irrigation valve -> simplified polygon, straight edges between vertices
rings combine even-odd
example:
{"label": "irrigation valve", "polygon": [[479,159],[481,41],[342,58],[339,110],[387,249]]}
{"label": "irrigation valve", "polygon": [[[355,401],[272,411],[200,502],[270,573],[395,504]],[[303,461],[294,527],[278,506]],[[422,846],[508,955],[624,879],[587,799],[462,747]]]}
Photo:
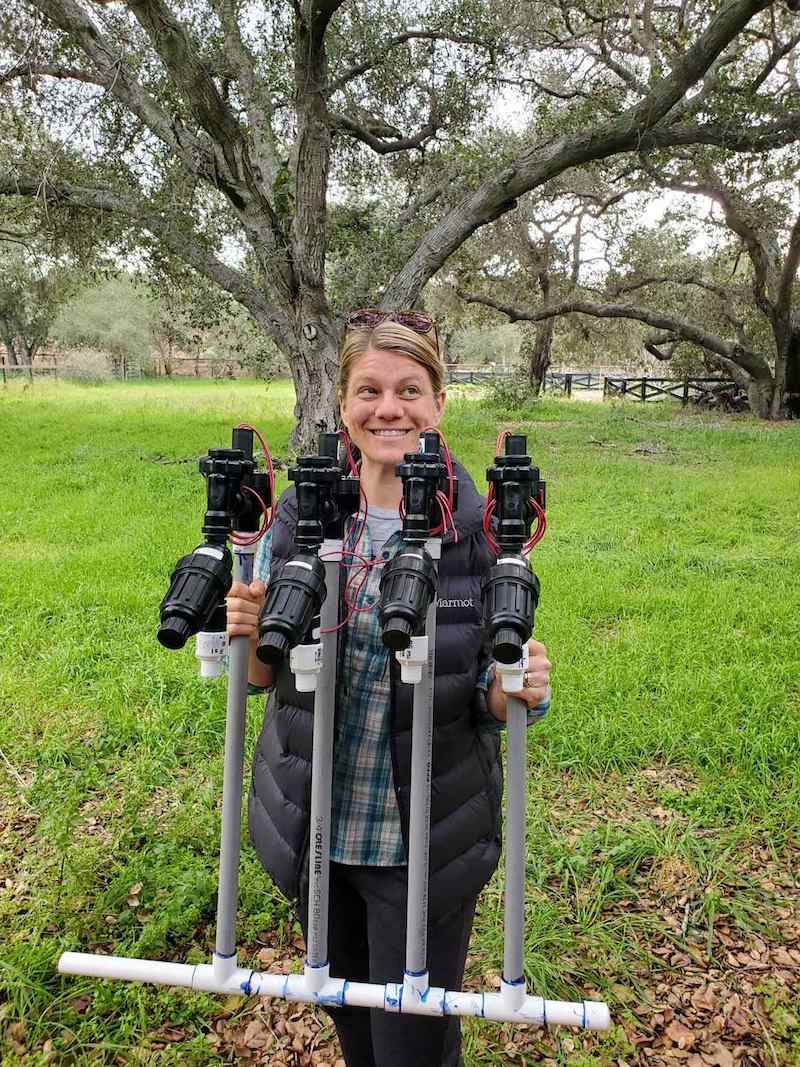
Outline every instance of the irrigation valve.
{"label": "irrigation valve", "polygon": [[413,637],[421,635],[424,629],[427,609],[439,586],[434,558],[425,546],[438,522],[439,506],[436,492],[446,492],[449,487],[447,468],[441,457],[439,435],[433,431],[421,434],[419,453],[405,453],[404,462],[395,468],[403,484],[403,525],[402,530],[403,550],[397,553],[385,568],[381,578],[379,613],[384,645],[397,653],[407,650]]}
{"label": "irrigation valve", "polygon": [[[205,542],[179,560],[171,576],[169,590],[161,602],[158,641],[168,649],[181,649],[190,637],[204,631],[208,625],[211,634],[225,633],[224,598],[232,583],[233,559],[227,542],[233,532],[253,533],[258,530],[262,511],[258,496],[267,508],[271,504],[267,474],[256,472],[253,456],[253,431],[237,427],[233,432],[231,449],[212,449],[199,460],[199,469],[206,482],[206,508],[202,530]],[[220,642],[218,635],[200,643],[215,650],[211,658],[204,652],[201,662],[203,677],[212,677],[220,672],[211,664],[221,661],[221,654],[216,650]]]}
{"label": "irrigation valve", "polygon": [[503,678],[504,688],[507,692],[520,691],[523,669],[518,666],[526,650],[526,644],[532,633],[539,596],[539,583],[529,566],[524,551],[535,512],[532,500],[543,510],[545,499],[545,485],[527,453],[527,438],[523,435],[509,435],[505,442],[505,455],[495,457],[495,464],[487,470],[496,523],[496,541],[499,548],[499,557],[486,582],[482,594],[485,624],[492,643],[493,656],[498,663],[498,671],[511,666],[514,679],[519,674],[519,688],[510,689]]}
{"label": "irrigation valve", "polygon": [[231,586],[233,563],[231,553],[225,544],[203,544],[179,560],[171,576],[169,589],[160,606],[161,623],[157,635],[159,642],[166,648],[175,650],[183,648],[188,638],[200,631],[207,620],[220,604]]}
{"label": "irrigation valve", "polygon": [[258,659],[267,664],[278,664],[288,652],[303,641],[314,619],[319,616],[321,605],[327,595],[324,566],[316,553],[305,551],[288,560],[277,578],[270,582],[266,602],[259,621],[259,639],[256,652]]}
{"label": "irrigation valve", "polygon": [[[287,475],[296,486],[297,520],[294,539],[301,551],[289,560],[268,588],[267,599],[259,621],[259,638],[256,654],[262,662],[275,665],[300,644],[305,650],[319,647],[316,639],[308,640],[308,635],[326,597],[325,568],[319,557],[320,548],[326,540],[342,540],[345,518],[358,510],[360,492],[358,478],[343,475],[338,461],[339,437],[334,433],[322,433],[319,437],[319,451],[317,455],[301,457]],[[313,692],[320,666],[314,666],[304,650],[291,661],[302,665],[296,683],[299,691]]]}

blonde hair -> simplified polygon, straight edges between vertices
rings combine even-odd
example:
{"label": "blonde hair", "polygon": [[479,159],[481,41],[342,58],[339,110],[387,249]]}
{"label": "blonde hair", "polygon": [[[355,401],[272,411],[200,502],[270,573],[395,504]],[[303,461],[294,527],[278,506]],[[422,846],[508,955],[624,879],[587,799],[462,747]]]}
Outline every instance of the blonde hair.
{"label": "blonde hair", "polygon": [[423,335],[391,320],[385,320],[371,329],[350,329],[345,333],[340,350],[338,389],[338,402],[342,403],[346,394],[352,370],[357,360],[369,350],[385,351],[407,356],[419,364],[427,371],[434,393],[437,397],[444,388],[444,364],[438,347],[435,328]]}

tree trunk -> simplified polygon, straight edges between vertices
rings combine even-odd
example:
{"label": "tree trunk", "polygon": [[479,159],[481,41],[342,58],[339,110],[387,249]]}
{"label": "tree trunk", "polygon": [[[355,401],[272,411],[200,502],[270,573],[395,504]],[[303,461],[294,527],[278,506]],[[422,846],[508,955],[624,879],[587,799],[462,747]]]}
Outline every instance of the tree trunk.
{"label": "tree trunk", "polygon": [[785,367],[785,380],[781,405],[782,411],[790,418],[800,418],[800,326],[792,330],[787,340]]}
{"label": "tree trunk", "polygon": [[167,346],[167,353],[163,361],[163,365],[164,375],[171,379],[174,368],[174,353],[175,347],[172,341],[168,339]]}
{"label": "tree trunk", "polygon": [[529,381],[534,395],[539,396],[548,370],[551,363],[551,353],[556,319],[549,319],[537,326],[533,349],[530,356],[529,371]]}
{"label": "tree trunk", "polygon": [[32,375],[33,365],[34,359],[38,352],[43,342],[43,338],[33,338],[30,340],[23,338],[23,342],[25,349],[27,362],[31,370],[31,377]]}
{"label": "tree trunk", "polygon": [[7,363],[11,366],[18,366],[22,363],[15,348],[15,337],[12,330],[9,329],[6,323],[0,323],[0,336],[5,346],[7,354]]}
{"label": "tree trunk", "polygon": [[771,378],[752,378],[748,384],[748,398],[751,410],[757,417],[769,420],[772,416],[772,409],[774,397],[777,391]]}
{"label": "tree trunk", "polygon": [[281,347],[290,368],[296,396],[294,411],[296,423],[289,440],[290,451],[295,454],[315,454],[318,450],[318,436],[320,432],[331,432],[338,427],[338,405],[336,393],[338,377],[340,333],[335,320],[328,307],[323,295],[306,293],[305,298],[294,312],[295,328],[292,335],[284,338]]}
{"label": "tree trunk", "polygon": [[540,323],[533,329],[529,326],[524,327],[523,339],[520,348],[520,355],[527,370],[528,382],[534,397],[540,394],[546,373],[551,361],[550,357],[555,326],[555,319],[548,319]]}

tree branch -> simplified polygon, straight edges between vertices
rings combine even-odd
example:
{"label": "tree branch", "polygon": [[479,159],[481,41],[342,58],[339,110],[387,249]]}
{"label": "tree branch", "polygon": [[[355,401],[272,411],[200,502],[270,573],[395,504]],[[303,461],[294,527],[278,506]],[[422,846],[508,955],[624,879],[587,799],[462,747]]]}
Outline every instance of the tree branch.
{"label": "tree branch", "polygon": [[780,60],[790,53],[800,42],[800,33],[797,33],[792,36],[782,45],[776,43],[763,69],[751,84],[748,91],[754,95],[758,90],[775,68]]}
{"label": "tree branch", "polygon": [[670,178],[654,168],[643,157],[643,163],[648,172],[660,186],[689,194],[706,196],[722,208],[728,228],[740,238],[752,263],[754,272],[753,289],[756,304],[771,322],[775,313],[775,299],[779,286],[779,248],[770,235],[762,231],[748,218],[749,212],[745,204],[740,203],[734,192],[726,187],[714,176],[707,176],[704,181],[698,182]]}
{"label": "tree branch", "polygon": [[426,124],[417,134],[405,137],[400,136],[390,141],[376,135],[343,114],[332,113],[330,117],[334,129],[342,129],[365,144],[378,154],[384,155],[419,148],[436,133],[438,127],[432,115]]}
{"label": "tree branch", "polygon": [[727,300],[730,294],[722,287],[708,282],[697,276],[688,275],[681,278],[667,275],[636,279],[628,282],[613,284],[609,286],[609,292],[613,297],[631,293],[643,288],[653,285],[668,284],[694,286],[700,288],[717,296],[723,300]]}
{"label": "tree branch", "polygon": [[328,71],[324,35],[325,26],[335,7],[332,0],[328,12],[319,15],[319,25],[313,17],[310,22],[297,19],[294,58],[295,98],[297,132],[292,161],[296,195],[294,215],[291,224],[291,237],[294,261],[297,267],[300,291],[323,293],[327,239],[327,193],[332,141],[331,122],[327,107],[326,92]]}
{"label": "tree branch", "polygon": [[[199,137],[182,122],[165,112],[155,100],[128,72],[121,52],[101,32],[75,0],[30,0],[48,19],[74,39],[98,73],[99,83],[162,141],[189,173],[223,192],[256,247],[262,247],[274,255],[276,286],[285,294],[291,289],[292,281],[285,239],[281,226],[259,186],[249,161],[242,129],[219,97],[210,75],[196,60],[197,49],[159,0],[134,0],[144,23],[147,15],[152,18],[151,35],[155,49],[170,70],[167,57],[181,69],[175,75],[177,86],[207,121],[207,132],[214,130],[223,138],[229,135],[230,139],[210,144]],[[205,92],[209,99],[191,99],[194,88],[202,98]],[[262,211],[250,210],[254,199]],[[214,99],[220,107],[216,112]]]}
{"label": "tree branch", "polygon": [[585,99],[597,103],[596,96],[589,92],[578,89],[560,91],[547,85],[541,81],[531,76],[517,78],[509,78],[499,77],[495,79],[498,84],[505,84],[513,86],[532,86],[542,94],[561,100]]}
{"label": "tree branch", "polygon": [[173,218],[161,212],[150,210],[135,199],[105,188],[95,188],[68,182],[47,182],[36,176],[0,174],[0,196],[29,196],[41,200],[51,199],[94,212],[111,213],[128,219],[142,226],[169,248],[171,252],[223,289],[246,308],[278,344],[287,328],[287,322],[278,309],[277,301],[255,288],[244,274],[230,267],[211,253],[191,235],[179,230]]}
{"label": "tree branch", "polygon": [[243,129],[227,104],[222,98],[209,71],[199,58],[201,51],[186,29],[161,0],[128,0],[128,6],[148,36],[154,49],[166,67],[175,85],[187,103],[202,129],[206,131],[217,149],[214,154],[220,181],[230,199],[242,209],[250,198],[245,189],[252,172],[247,155]]}
{"label": "tree branch", "polygon": [[566,301],[533,311],[512,307],[476,294],[470,294],[457,290],[458,295],[467,302],[480,304],[498,311],[512,322],[525,321],[537,322],[552,317],[575,313],[601,318],[623,318],[638,321],[700,346],[720,357],[731,361],[744,369],[755,378],[770,376],[770,371],[766,359],[754,349],[739,343],[728,342],[692,322],[635,305],[595,303],[581,300]]}
{"label": "tree branch", "polygon": [[549,142],[532,146],[511,164],[485,182],[457,205],[424,236],[414,253],[387,286],[382,303],[387,308],[407,306],[448,258],[480,226],[499,217],[514,206],[518,197],[570,168],[638,147],[643,137],[662,120],[755,14],[769,6],[770,0],[728,0],[688,51],[676,58],[673,70],[655,84],[643,99],[614,119],[604,121],[583,132],[563,136]]}
{"label": "tree branch", "polygon": [[790,314],[792,299],[792,292],[800,264],[800,215],[798,215],[791,232],[787,255],[778,285],[775,306],[776,316],[784,318]]}
{"label": "tree branch", "polygon": [[693,125],[665,125],[646,132],[640,140],[640,149],[645,150],[703,144],[717,146],[733,152],[760,152],[769,151],[796,142],[800,136],[800,111],[787,112],[783,119],[757,126],[747,127],[729,127],[713,123]]}
{"label": "tree branch", "polygon": [[420,39],[427,40],[444,40],[459,44],[467,44],[486,49],[493,55],[494,49],[493,43],[467,35],[452,34],[442,31],[409,30],[395,36],[386,41],[371,58],[349,68],[332,81],[328,90],[329,96],[340,90],[351,81],[377,66],[393,49],[412,40]]}
{"label": "tree branch", "polygon": [[255,160],[261,172],[263,184],[267,189],[272,190],[279,170],[279,163],[275,149],[271,125],[273,105],[268,93],[261,90],[257,80],[255,60],[244,43],[236,17],[234,0],[218,0],[218,11],[223,32],[225,56],[237,80],[252,134]]}
{"label": "tree branch", "polygon": [[44,76],[67,80],[75,80],[107,89],[111,84],[109,80],[97,74],[91,74],[80,69],[44,64],[29,64],[25,66],[15,66],[0,76],[0,84],[7,83],[13,80],[21,80],[32,81],[35,76]]}
{"label": "tree branch", "polygon": [[213,171],[213,160],[206,146],[200,144],[194,134],[164,111],[148,91],[133,78],[125,66],[122,51],[102,34],[95,24],[74,0],[31,0],[32,4],[52,23],[74,39],[95,70],[97,83],[128,109],[160,140],[178,157],[192,175],[208,177]]}

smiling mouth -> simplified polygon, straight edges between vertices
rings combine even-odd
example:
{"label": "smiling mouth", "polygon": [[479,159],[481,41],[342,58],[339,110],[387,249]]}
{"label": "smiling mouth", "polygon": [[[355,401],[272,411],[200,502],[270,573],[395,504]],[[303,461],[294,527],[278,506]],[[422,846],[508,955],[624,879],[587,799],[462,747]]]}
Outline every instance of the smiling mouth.
{"label": "smiling mouth", "polygon": [[399,437],[404,436],[408,433],[411,432],[410,429],[371,429],[369,432],[376,436],[389,438],[392,437]]}

